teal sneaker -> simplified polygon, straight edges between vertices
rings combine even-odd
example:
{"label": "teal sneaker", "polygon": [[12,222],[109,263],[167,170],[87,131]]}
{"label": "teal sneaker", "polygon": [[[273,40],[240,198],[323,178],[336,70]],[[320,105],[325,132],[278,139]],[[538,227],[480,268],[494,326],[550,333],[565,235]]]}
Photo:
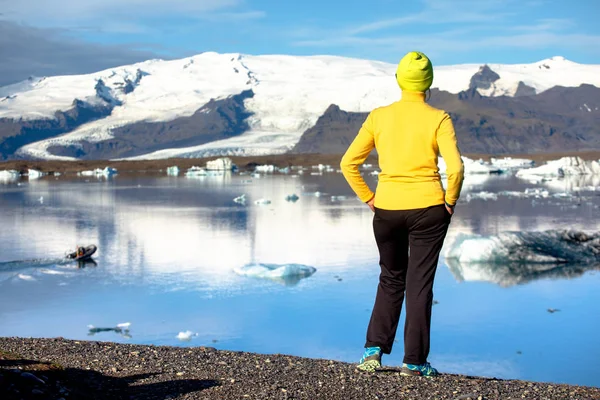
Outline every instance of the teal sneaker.
{"label": "teal sneaker", "polygon": [[401,370],[401,375],[406,376],[414,376],[433,377],[438,376],[439,372],[428,363],[422,364],[421,365],[409,364],[404,363]]}
{"label": "teal sneaker", "polygon": [[367,347],[364,353],[358,364],[357,369],[367,372],[374,372],[376,369],[381,367],[381,347]]}

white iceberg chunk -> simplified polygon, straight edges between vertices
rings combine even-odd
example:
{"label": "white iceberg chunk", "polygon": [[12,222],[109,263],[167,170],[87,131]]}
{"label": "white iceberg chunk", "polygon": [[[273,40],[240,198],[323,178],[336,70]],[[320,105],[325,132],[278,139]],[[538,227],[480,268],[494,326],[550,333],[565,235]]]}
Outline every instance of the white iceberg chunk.
{"label": "white iceberg chunk", "polygon": [[234,271],[238,275],[250,277],[277,280],[282,281],[288,284],[293,284],[304,278],[311,276],[316,272],[316,268],[310,266],[299,264],[267,264],[260,263],[256,264],[249,264],[239,268],[235,268]]}
{"label": "white iceberg chunk", "polygon": [[193,338],[192,337],[198,336],[198,334],[188,330],[187,331],[179,332],[176,338],[182,341],[189,341]]}
{"label": "white iceberg chunk", "polygon": [[178,167],[179,166],[172,166],[167,168],[167,175],[172,176],[178,176],[180,171]]}
{"label": "white iceberg chunk", "polygon": [[17,277],[22,280],[27,281],[34,281],[36,280],[33,276],[25,274],[18,274]]}
{"label": "white iceberg chunk", "polygon": [[600,164],[596,161],[585,161],[579,157],[563,157],[562,159],[550,161],[545,164],[538,167],[519,170],[516,174],[517,177],[528,178],[532,176],[537,177],[558,177],[584,175],[596,175],[600,174]]}
{"label": "white iceberg chunk", "polygon": [[130,322],[124,322],[126,323],[121,323],[117,324],[117,328],[125,329],[128,330],[130,328],[131,324]]}
{"label": "white iceberg chunk", "polygon": [[208,175],[207,171],[203,168],[197,166],[193,166],[187,170],[185,174],[186,177],[195,177],[206,176]]}
{"label": "white iceberg chunk", "polygon": [[[504,172],[504,169],[492,165],[480,159],[478,160],[473,160],[463,156],[462,158],[464,166],[464,175],[473,174],[485,174],[500,173]],[[447,166],[443,158],[439,156],[438,162],[438,166],[440,175],[445,175],[446,173]]]}
{"label": "white iceberg chunk", "polygon": [[255,167],[255,172],[271,173],[274,172],[276,167],[273,165],[259,165]]}
{"label": "white iceberg chunk", "polygon": [[103,169],[87,170],[79,172],[78,173],[79,176],[87,176],[106,177],[110,177],[115,175],[119,172],[115,169],[110,167],[106,167]]}
{"label": "white iceberg chunk", "polygon": [[0,182],[8,183],[13,182],[18,180],[20,176],[19,172],[15,170],[3,170],[1,171],[0,172]]}
{"label": "white iceberg chunk", "polygon": [[31,180],[38,179],[46,175],[44,172],[34,169],[28,169],[28,178]]}
{"label": "white iceberg chunk", "polygon": [[222,157],[224,158],[220,158],[210,161],[209,160],[206,164],[206,169],[210,171],[231,171],[234,167],[234,165],[231,159],[227,157]]}
{"label": "white iceberg chunk", "polygon": [[505,157],[506,158],[499,159],[495,158],[491,158],[490,163],[493,167],[497,167],[497,168],[510,170],[513,169],[529,168],[534,166],[534,161],[528,159]]}
{"label": "white iceberg chunk", "polygon": [[467,193],[466,197],[466,201],[469,202],[472,200],[476,199],[485,200],[483,201],[492,200],[497,200],[499,196],[495,193],[484,191],[480,192],[470,193]]}

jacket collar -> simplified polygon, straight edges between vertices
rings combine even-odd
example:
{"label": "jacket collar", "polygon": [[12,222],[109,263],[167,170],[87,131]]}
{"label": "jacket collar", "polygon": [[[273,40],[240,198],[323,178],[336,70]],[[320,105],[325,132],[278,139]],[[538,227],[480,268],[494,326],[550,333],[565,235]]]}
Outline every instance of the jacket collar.
{"label": "jacket collar", "polygon": [[425,102],[425,93],[423,92],[418,92],[402,91],[402,94],[401,101],[414,102]]}

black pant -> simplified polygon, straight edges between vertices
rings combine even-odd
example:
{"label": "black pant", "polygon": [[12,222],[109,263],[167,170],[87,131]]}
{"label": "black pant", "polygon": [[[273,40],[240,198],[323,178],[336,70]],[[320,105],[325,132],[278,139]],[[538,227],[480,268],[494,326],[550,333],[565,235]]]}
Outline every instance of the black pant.
{"label": "black pant", "polygon": [[375,237],[380,255],[381,274],[375,303],[368,329],[366,347],[381,347],[383,353],[389,354],[392,348],[406,291],[406,318],[404,334],[404,344],[405,348],[404,363],[415,364],[426,363],[430,348],[430,332],[434,277],[436,272],[439,256],[451,217],[443,204],[422,209],[408,210],[388,210],[376,209],[373,224]]}

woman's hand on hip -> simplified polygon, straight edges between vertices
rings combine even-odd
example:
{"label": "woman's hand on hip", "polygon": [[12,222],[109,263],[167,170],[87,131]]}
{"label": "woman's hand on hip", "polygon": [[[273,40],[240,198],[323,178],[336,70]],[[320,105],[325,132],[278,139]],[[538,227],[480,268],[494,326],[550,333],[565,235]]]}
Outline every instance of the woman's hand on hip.
{"label": "woman's hand on hip", "polygon": [[446,209],[449,214],[452,215],[453,215],[454,211],[454,207],[451,207],[446,204],[445,205]]}
{"label": "woman's hand on hip", "polygon": [[371,211],[375,212],[375,205],[374,207],[375,196],[373,196],[373,198],[366,203],[369,207],[371,210]]}

